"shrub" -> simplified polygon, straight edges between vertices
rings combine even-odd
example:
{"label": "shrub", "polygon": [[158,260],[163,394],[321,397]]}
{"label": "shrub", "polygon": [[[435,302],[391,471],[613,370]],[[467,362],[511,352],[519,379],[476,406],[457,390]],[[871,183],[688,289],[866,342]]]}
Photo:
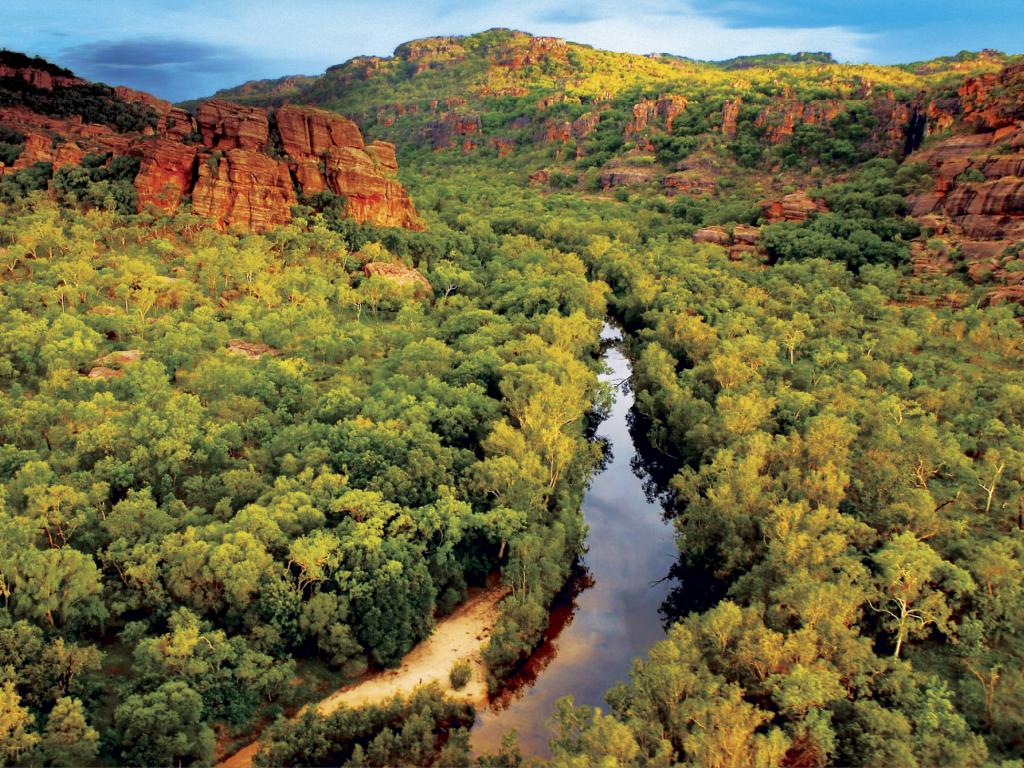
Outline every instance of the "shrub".
{"label": "shrub", "polygon": [[468,660],[462,659],[453,664],[449,675],[450,681],[454,689],[459,690],[463,689],[468,683],[472,676],[472,667]]}

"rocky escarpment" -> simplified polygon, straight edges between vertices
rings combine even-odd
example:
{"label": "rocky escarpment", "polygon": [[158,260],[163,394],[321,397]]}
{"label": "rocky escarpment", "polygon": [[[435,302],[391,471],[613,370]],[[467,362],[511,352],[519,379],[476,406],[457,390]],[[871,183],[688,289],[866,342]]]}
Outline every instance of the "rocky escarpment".
{"label": "rocky escarpment", "polygon": [[293,173],[305,194],[328,190],[347,198],[349,214],[359,221],[367,221],[383,226],[417,228],[421,227],[407,192],[395,177],[398,168],[394,144],[377,141],[365,145],[361,133],[355,123],[325,110],[287,106],[275,112],[275,119],[283,150],[291,160]]}
{"label": "rocky escarpment", "polygon": [[[1007,263],[1016,259],[1015,246],[1024,242],[1024,64],[1004,68],[1001,72],[967,79],[959,91],[961,110],[956,125],[964,131],[926,147],[908,158],[908,162],[924,162],[932,169],[933,186],[910,199],[911,211],[931,233],[943,239],[966,259],[969,274],[980,280],[991,276],[1010,287],[1019,286],[1020,299],[1024,299],[1022,273],[1004,269]],[[927,260],[922,256],[921,265],[927,268]]]}
{"label": "rocky escarpment", "polygon": [[[408,194],[398,180],[394,145],[379,141],[366,144],[356,124],[336,114],[315,108],[284,106],[275,112],[222,100],[209,100],[198,105],[194,115],[152,95],[126,88],[108,89],[113,103],[130,106],[134,114],[145,116],[126,130],[112,120],[106,124],[88,122],[79,115],[51,117],[22,105],[0,106],[0,125],[23,137],[21,153],[9,169],[0,165],[0,174],[19,171],[36,163],[50,163],[54,170],[82,162],[88,153],[138,157],[140,167],[134,179],[139,210],[154,206],[170,213],[189,201],[194,212],[221,228],[239,226],[259,232],[288,221],[301,195],[328,191],[346,198],[347,211],[356,221],[416,229],[423,227]],[[39,68],[0,72],[0,77],[16,77],[42,94],[63,88],[83,86],[84,81]]]}

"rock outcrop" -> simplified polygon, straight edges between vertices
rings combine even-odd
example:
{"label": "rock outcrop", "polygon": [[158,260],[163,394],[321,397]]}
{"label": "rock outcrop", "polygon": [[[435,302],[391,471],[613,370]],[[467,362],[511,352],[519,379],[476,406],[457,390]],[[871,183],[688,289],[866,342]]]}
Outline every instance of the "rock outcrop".
{"label": "rock outcrop", "polygon": [[356,123],[334,113],[314,108],[287,106],[277,110],[274,116],[284,152],[288,155],[295,177],[305,194],[328,190],[347,198],[349,214],[358,221],[387,226],[417,228],[421,226],[404,187],[396,180],[397,164],[394,144],[376,141],[366,145]]}
{"label": "rock outcrop", "polygon": [[198,147],[165,138],[157,138],[139,144],[134,150],[141,158],[139,172],[134,180],[141,210],[152,205],[169,212],[176,210],[182,200],[191,193],[196,170]]}
{"label": "rock outcrop", "polygon": [[1015,259],[1013,247],[1024,241],[1024,65],[1015,65],[975,78],[968,78],[959,90],[961,105],[959,122],[968,132],[940,141],[910,156],[907,161],[927,163],[931,167],[934,181],[932,189],[911,196],[908,202],[912,213],[928,231],[938,233],[965,258],[968,274],[975,278],[990,277],[1006,284],[992,292],[992,301],[1021,300],[1024,296],[1024,274],[1004,268],[1007,261]]}
{"label": "rock outcrop", "polygon": [[262,231],[288,222],[291,217],[291,209],[297,201],[287,163],[276,160],[252,149],[232,148],[219,155],[213,155],[198,163],[198,179],[192,191],[192,210],[200,216],[225,224],[236,225],[255,231]]}
{"label": "rock outcrop", "polygon": [[424,275],[417,270],[401,264],[378,262],[369,262],[363,266],[364,276],[369,277],[380,277],[401,286],[411,286],[417,295],[431,295],[433,291],[432,287]]}
{"label": "rock outcrop", "polygon": [[259,151],[266,148],[268,136],[268,116],[266,110],[256,107],[248,107],[221,100],[211,100],[202,103],[197,110],[196,121],[204,143],[207,148],[224,150],[235,148],[253,149]]}
{"label": "rock outcrop", "polygon": [[765,219],[770,223],[783,222],[798,222],[805,221],[812,213],[828,211],[823,202],[813,200],[803,189],[784,196],[780,199],[768,199],[760,202]]}
{"label": "rock outcrop", "polygon": [[[346,198],[348,213],[359,222],[418,229],[423,227],[406,191],[397,178],[398,167],[394,145],[378,140],[367,145],[356,123],[329,111],[309,107],[283,106],[271,115],[267,110],[216,99],[201,103],[194,116],[162,99],[122,86],[111,91],[115,100],[144,106],[151,116],[139,130],[124,132],[111,125],[85,124],[80,116],[56,117],[37,114],[24,107],[0,107],[0,122],[24,136],[22,152],[9,170],[16,171],[38,162],[51,163],[55,169],[81,162],[87,153],[138,156],[140,168],[134,180],[140,211],[151,205],[171,213],[183,202],[191,199],[193,212],[221,228],[239,226],[259,232],[289,221],[300,192],[308,194],[329,190]],[[36,69],[0,72],[0,76],[16,76],[42,91],[81,85],[86,82]],[[455,133],[476,133],[480,119],[455,119]]]}

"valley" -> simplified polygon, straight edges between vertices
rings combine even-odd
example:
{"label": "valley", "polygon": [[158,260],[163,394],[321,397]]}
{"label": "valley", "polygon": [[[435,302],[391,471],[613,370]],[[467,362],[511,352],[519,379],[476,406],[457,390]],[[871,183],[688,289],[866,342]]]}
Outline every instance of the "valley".
{"label": "valley", "polygon": [[85,81],[53,63],[0,53],[0,658],[6,763],[109,765],[671,765],[1014,765],[1024,747],[1024,427],[1024,261],[1024,66],[1020,57],[988,50],[897,66],[839,64],[826,53],[706,60],[613,53],[553,38],[497,29],[403,43],[391,57],[358,57],[313,76],[251,82],[184,105]]}

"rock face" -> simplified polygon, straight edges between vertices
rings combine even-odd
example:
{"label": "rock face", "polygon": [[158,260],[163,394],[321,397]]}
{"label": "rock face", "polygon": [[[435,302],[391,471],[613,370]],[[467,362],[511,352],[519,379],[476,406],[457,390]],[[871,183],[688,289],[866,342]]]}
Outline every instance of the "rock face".
{"label": "rock face", "polygon": [[193,211],[200,216],[228,224],[239,225],[254,231],[262,231],[289,221],[291,217],[291,208],[297,201],[287,164],[250,149],[232,148],[219,157],[215,155],[198,164],[198,179],[192,192]]}
{"label": "rock face", "polygon": [[774,200],[765,200],[760,203],[765,217],[769,223],[784,222],[782,221],[797,222],[805,221],[812,213],[828,211],[822,202],[813,200],[805,191],[801,190],[786,195],[780,199]]}
{"label": "rock face", "polygon": [[355,123],[339,115],[322,109],[285,106],[275,112],[275,118],[284,151],[295,160],[310,157],[323,157],[331,148],[344,147],[364,148],[363,138]]}
{"label": "rock face", "polygon": [[[271,115],[267,110],[215,99],[200,104],[195,116],[161,99],[121,86],[113,91],[114,99],[146,106],[154,117],[138,132],[120,132],[113,126],[85,124],[80,117],[57,118],[39,115],[23,107],[0,107],[0,122],[24,136],[24,148],[11,169],[15,171],[38,162],[52,163],[55,168],[80,163],[87,152],[138,156],[141,165],[134,181],[140,211],[150,205],[171,213],[190,198],[193,211],[220,228],[239,226],[258,232],[289,221],[300,191],[309,194],[328,190],[347,198],[348,213],[359,222],[416,229],[423,227],[406,191],[397,179],[398,167],[394,145],[378,140],[367,145],[354,122],[325,110],[285,105]],[[34,69],[0,72],[0,76],[17,76],[40,90],[51,90],[86,82]],[[455,133],[474,133],[479,126],[479,118],[454,120]]]}
{"label": "rock face", "polygon": [[600,175],[599,179],[603,188],[638,186],[644,185],[653,181],[656,175],[655,169],[650,166],[633,166],[610,163]]}
{"label": "rock face", "polygon": [[694,232],[693,237],[694,242],[699,243],[713,243],[719,245],[727,245],[731,243],[731,239],[729,234],[724,227],[716,225],[702,228]]}
{"label": "rock face", "polygon": [[327,190],[347,197],[349,214],[358,221],[385,226],[420,228],[418,218],[405,190],[396,180],[397,164],[394,145],[379,141],[366,145],[358,128],[352,121],[325,110],[287,106],[278,110],[274,116],[284,152],[288,155],[296,178],[305,194]]}
{"label": "rock face", "polygon": [[135,180],[140,209],[152,205],[169,212],[176,210],[180,203],[192,191],[198,148],[193,145],[188,145],[169,139],[157,138],[138,145],[136,151],[141,157],[140,168]]}
{"label": "rock face", "polygon": [[268,136],[268,116],[266,111],[260,108],[243,106],[220,100],[211,100],[201,104],[197,110],[196,121],[205,146],[212,149],[222,149],[242,148],[260,151],[266,147]]}
{"label": "rock face", "polygon": [[412,286],[416,295],[432,295],[433,289],[429,282],[418,270],[399,264],[379,262],[370,262],[364,265],[363,270],[366,277],[381,277],[402,286]]}
{"label": "rock face", "polygon": [[726,138],[731,139],[735,138],[737,133],[737,125],[742,102],[739,98],[726,102],[723,108],[722,132]]}
{"label": "rock face", "polygon": [[645,99],[633,106],[632,111],[633,118],[627,125],[625,131],[627,139],[631,136],[641,132],[646,129],[648,125],[656,121],[663,121],[665,130],[671,133],[674,119],[677,115],[684,111],[688,103],[686,98],[682,96],[669,94],[660,96],[658,100]]}
{"label": "rock face", "polygon": [[1024,274],[1004,268],[1008,259],[1007,250],[1024,241],[1024,65],[1014,65],[997,72],[967,79],[959,91],[962,107],[959,124],[973,132],[952,136],[910,156],[907,162],[925,162],[932,168],[934,184],[930,190],[912,196],[909,201],[911,211],[929,231],[942,235],[966,260],[968,274],[976,278],[988,274],[1007,285],[992,292],[992,301],[1024,300]]}

